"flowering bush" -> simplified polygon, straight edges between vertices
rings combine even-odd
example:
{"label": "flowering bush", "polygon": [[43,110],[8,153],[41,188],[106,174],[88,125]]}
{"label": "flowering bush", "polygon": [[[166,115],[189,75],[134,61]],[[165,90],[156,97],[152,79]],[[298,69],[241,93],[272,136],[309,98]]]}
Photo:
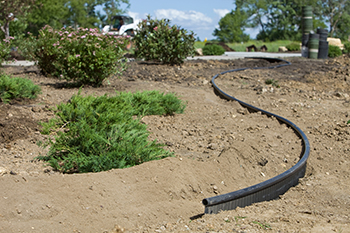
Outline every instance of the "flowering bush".
{"label": "flowering bush", "polygon": [[76,30],[70,27],[59,31],[53,29],[49,26],[46,26],[40,30],[37,38],[31,35],[27,43],[26,53],[30,55],[32,59],[38,62],[38,65],[44,74],[70,81],[71,80],[83,84],[101,85],[103,81],[111,75],[122,71],[126,65],[122,58],[124,52],[129,41],[127,37],[100,34],[97,29],[79,28]]}
{"label": "flowering bush", "polygon": [[10,57],[11,45],[11,40],[14,38],[12,37],[8,38],[10,39],[3,39],[3,41],[0,41],[0,65]]}
{"label": "flowering bush", "polygon": [[171,26],[169,24],[169,19],[154,20],[153,21],[149,14],[146,19],[139,23],[139,30],[133,39],[135,50],[135,56],[138,58],[143,58],[146,60],[151,60],[173,65],[183,63],[187,56],[193,56],[195,51],[194,47],[195,39],[193,32],[188,33],[186,30],[175,25]]}

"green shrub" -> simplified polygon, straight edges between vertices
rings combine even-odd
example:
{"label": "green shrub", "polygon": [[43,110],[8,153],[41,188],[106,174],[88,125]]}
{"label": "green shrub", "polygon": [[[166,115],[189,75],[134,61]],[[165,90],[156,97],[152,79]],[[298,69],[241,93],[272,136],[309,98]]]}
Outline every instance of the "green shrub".
{"label": "green shrub", "polygon": [[135,93],[120,93],[112,97],[106,95],[99,97],[95,97],[91,96],[83,97],[79,94],[72,97],[69,103],[64,103],[57,106],[56,117],[46,123],[42,123],[43,127],[42,133],[47,134],[51,133],[56,134],[55,139],[47,141],[43,146],[51,145],[48,156],[39,156],[38,158],[46,161],[54,168],[62,172],[96,172],[108,170],[115,168],[124,168],[140,164],[147,161],[159,159],[172,155],[170,152],[163,149],[164,145],[159,144],[155,141],[148,141],[149,132],[146,125],[140,123],[141,116],[158,114],[158,115],[179,113],[183,113],[186,105],[173,94],[166,94],[155,91],[147,91]]}
{"label": "green shrub", "polygon": [[139,30],[133,39],[135,50],[135,57],[147,60],[148,61],[156,61],[161,63],[174,65],[183,63],[188,56],[193,56],[195,52],[194,46],[195,40],[194,34],[192,31],[188,33],[186,30],[176,25],[170,26],[170,19],[152,20],[149,14],[146,19],[139,23]]}
{"label": "green shrub", "polygon": [[10,39],[3,39],[3,41],[0,41],[0,65],[10,57],[11,45],[11,40],[14,38],[12,37],[8,38]]}
{"label": "green shrub", "polygon": [[344,48],[343,53],[350,53],[350,42],[348,41],[347,41],[342,44],[344,44]]}
{"label": "green shrub", "polygon": [[79,28],[76,30],[70,27],[60,31],[52,29],[50,26],[46,26],[38,32],[40,33],[38,37],[30,36],[27,42],[27,47],[25,51],[32,59],[38,62],[38,65],[45,74],[70,81],[71,80],[80,84],[90,84],[99,86],[106,79],[111,75],[122,71],[126,65],[122,58],[127,45],[131,40],[127,37],[99,34],[97,29]]}
{"label": "green shrub", "polygon": [[205,45],[202,50],[203,51],[203,55],[221,55],[225,53],[225,49],[222,46],[214,44],[208,44],[210,45]]}
{"label": "green shrub", "polygon": [[0,74],[0,100],[5,103],[7,103],[14,99],[33,99],[37,98],[37,95],[41,93],[41,88],[33,83],[31,80],[26,79],[22,78],[12,77],[2,74]]}
{"label": "green shrub", "polygon": [[287,51],[300,51],[300,43],[294,42],[289,44],[285,47],[289,50]]}
{"label": "green shrub", "polygon": [[332,58],[337,57],[342,55],[342,50],[337,46],[333,45],[329,45],[328,56],[328,57]]}

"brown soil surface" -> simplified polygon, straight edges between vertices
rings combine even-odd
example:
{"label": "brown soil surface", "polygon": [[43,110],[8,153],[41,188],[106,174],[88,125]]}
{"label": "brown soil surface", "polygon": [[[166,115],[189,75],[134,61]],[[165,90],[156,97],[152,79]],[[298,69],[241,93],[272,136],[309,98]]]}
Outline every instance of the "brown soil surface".
{"label": "brown soil surface", "polygon": [[[41,135],[38,122],[45,121],[54,116],[50,108],[61,102],[67,102],[79,89],[66,87],[63,82],[41,76],[36,67],[3,67],[3,72],[30,79],[42,87],[42,93],[36,101],[18,101],[7,104],[0,103],[0,232],[263,232],[265,228],[273,232],[350,232],[350,125],[346,123],[350,118],[350,60],[347,55],[336,59],[322,60],[291,58],[292,65],[274,69],[240,71],[219,76],[217,83],[227,93],[247,103],[289,119],[304,131],[310,141],[311,149],[306,175],[297,186],[293,187],[278,199],[212,215],[203,215],[204,207],[201,203],[202,199],[248,187],[280,174],[298,161],[302,148],[301,141],[292,130],[276,120],[257,113],[250,113],[236,102],[221,99],[214,92],[210,82],[213,76],[224,71],[242,67],[270,66],[268,61],[248,59],[214,61],[198,60],[188,61],[181,66],[170,66],[130,61],[128,69],[121,78],[113,77],[103,86],[98,88],[84,87],[82,93],[88,95],[113,94],[117,91],[127,91],[158,90],[177,93],[188,104],[185,113],[172,116],[146,116],[143,120],[148,126],[152,138],[166,144],[168,149],[175,152],[176,157],[145,163],[131,168],[84,174],[60,174],[34,158],[39,155],[44,155],[48,150],[37,146],[38,141],[45,140],[48,136]],[[279,88],[264,83],[268,79],[278,82]]]}

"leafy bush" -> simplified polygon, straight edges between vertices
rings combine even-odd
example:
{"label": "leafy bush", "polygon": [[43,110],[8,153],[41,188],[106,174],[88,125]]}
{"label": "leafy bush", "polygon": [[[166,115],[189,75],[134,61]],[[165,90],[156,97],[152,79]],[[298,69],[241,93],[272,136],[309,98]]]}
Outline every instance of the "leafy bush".
{"label": "leafy bush", "polygon": [[337,46],[333,45],[329,45],[328,56],[328,57],[332,58],[337,57],[342,55],[342,50]]}
{"label": "leafy bush", "polygon": [[14,39],[11,37],[8,39],[3,39],[2,43],[0,40],[0,65],[10,57],[11,45],[11,39]]}
{"label": "leafy bush", "polygon": [[190,34],[186,30],[175,25],[170,26],[170,20],[166,19],[156,20],[151,19],[149,14],[146,19],[139,23],[139,30],[133,39],[135,50],[135,57],[151,61],[155,61],[173,65],[183,63],[188,56],[193,56],[195,52],[194,46],[195,40],[194,34],[191,30]]}
{"label": "leafy bush", "polygon": [[40,68],[45,74],[70,81],[71,80],[80,84],[86,84],[101,85],[103,81],[111,75],[122,71],[125,65],[125,61],[123,61],[123,54],[129,41],[128,37],[99,34],[97,29],[79,28],[76,30],[70,27],[59,31],[53,29],[49,26],[46,26],[40,30],[37,38],[31,35],[27,42],[27,48],[23,49],[27,56],[31,57],[31,60],[37,61]]}
{"label": "leafy bush", "polygon": [[7,103],[14,99],[33,99],[37,98],[37,95],[41,93],[41,88],[33,83],[31,80],[21,78],[13,77],[13,78],[9,76],[2,74],[0,74],[0,99],[2,102]]}
{"label": "leafy bush", "polygon": [[294,42],[289,44],[285,47],[289,50],[287,51],[300,51],[300,43]]}
{"label": "leafy bush", "polygon": [[148,141],[149,132],[146,129],[146,125],[140,123],[141,117],[145,115],[183,113],[186,105],[173,94],[164,94],[157,91],[146,91],[141,93],[120,93],[113,97],[104,96],[98,97],[88,96],[83,98],[79,93],[71,98],[70,102],[58,105],[55,118],[46,123],[42,123],[43,127],[42,133],[47,134],[51,133],[56,134],[54,142],[50,140],[42,146],[50,145],[49,155],[37,157],[46,161],[54,168],[63,172],[96,172],[108,170],[115,168],[124,168],[140,164],[147,161],[159,159],[173,155],[168,151],[164,150],[162,144],[159,144],[155,141]]}
{"label": "leafy bush", "polygon": [[203,51],[203,55],[221,55],[225,53],[225,49],[222,46],[214,44],[208,44],[210,45],[205,45],[202,50]]}
{"label": "leafy bush", "polygon": [[347,41],[342,44],[344,44],[344,48],[343,53],[350,53],[350,42],[348,41]]}

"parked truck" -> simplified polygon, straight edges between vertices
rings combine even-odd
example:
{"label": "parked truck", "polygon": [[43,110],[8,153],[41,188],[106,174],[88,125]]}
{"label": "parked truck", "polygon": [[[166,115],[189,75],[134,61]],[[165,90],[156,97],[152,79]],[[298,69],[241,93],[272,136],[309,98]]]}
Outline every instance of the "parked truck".
{"label": "parked truck", "polygon": [[119,35],[126,35],[133,36],[137,33],[138,27],[133,18],[129,16],[121,15],[117,15],[110,18],[110,24],[103,27],[102,32],[102,33],[106,34]]}

